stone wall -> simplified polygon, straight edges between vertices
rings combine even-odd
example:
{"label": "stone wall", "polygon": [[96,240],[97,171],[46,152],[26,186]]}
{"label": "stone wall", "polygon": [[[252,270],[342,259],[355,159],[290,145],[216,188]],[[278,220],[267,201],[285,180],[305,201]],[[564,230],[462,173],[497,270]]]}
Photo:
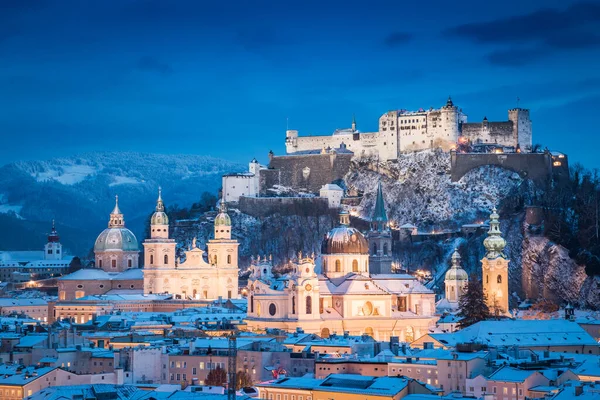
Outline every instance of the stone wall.
{"label": "stone wall", "polygon": [[291,188],[297,191],[305,191],[311,193],[318,193],[322,186],[343,178],[349,170],[353,152],[347,152],[339,153],[333,152],[325,154],[307,154],[297,155],[275,156],[270,157],[269,169],[260,171],[261,179],[260,186],[262,195],[266,190],[274,185],[279,185]]}
{"label": "stone wall", "polygon": [[241,212],[259,218],[268,216],[273,214],[313,216],[323,215],[329,213],[328,199],[320,197],[240,197],[238,207]]}
{"label": "stone wall", "polygon": [[481,123],[464,123],[462,126],[462,136],[467,138],[473,143],[489,143],[516,147],[518,142],[516,137],[514,135],[514,127],[512,121],[500,122],[489,122],[485,120]]}
{"label": "stone wall", "polygon": [[[503,153],[499,154],[491,153],[458,153],[452,150],[451,155],[451,179],[455,182],[459,180],[467,173],[471,170],[486,165],[495,165],[518,173],[521,177],[530,179],[536,183],[541,184],[546,184],[554,175],[552,155],[548,152],[542,153]],[[566,155],[563,162],[566,164]],[[560,169],[561,173],[563,169],[562,164]]]}

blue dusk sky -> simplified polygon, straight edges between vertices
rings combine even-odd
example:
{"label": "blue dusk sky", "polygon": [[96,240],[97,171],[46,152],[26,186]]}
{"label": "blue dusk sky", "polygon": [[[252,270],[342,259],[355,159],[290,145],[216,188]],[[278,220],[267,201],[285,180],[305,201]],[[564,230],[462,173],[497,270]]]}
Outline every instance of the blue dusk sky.
{"label": "blue dusk sky", "polygon": [[115,0],[1,0],[0,11],[0,164],[23,159],[36,159],[70,155],[87,151],[133,151],[211,155],[246,162],[254,157],[266,162],[268,150],[283,154],[286,123],[301,134],[329,134],[336,128],[348,127],[354,113],[360,130],[376,130],[378,117],[388,109],[442,107],[449,94],[471,121],[507,120],[507,110],[518,105],[532,110],[534,142],[569,154],[571,160],[592,168],[600,167],[600,129],[600,1],[576,2],[565,0],[342,1],[312,0],[237,1]]}

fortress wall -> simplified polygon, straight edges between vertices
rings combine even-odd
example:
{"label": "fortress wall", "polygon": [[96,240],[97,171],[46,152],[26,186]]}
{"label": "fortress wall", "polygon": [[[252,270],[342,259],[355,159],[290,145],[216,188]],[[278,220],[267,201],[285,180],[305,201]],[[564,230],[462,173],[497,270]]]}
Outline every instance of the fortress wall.
{"label": "fortress wall", "polygon": [[239,201],[238,208],[241,212],[258,218],[265,217],[275,214],[290,215],[300,215],[315,216],[327,214],[329,211],[328,199],[319,197],[245,197],[241,196]]}

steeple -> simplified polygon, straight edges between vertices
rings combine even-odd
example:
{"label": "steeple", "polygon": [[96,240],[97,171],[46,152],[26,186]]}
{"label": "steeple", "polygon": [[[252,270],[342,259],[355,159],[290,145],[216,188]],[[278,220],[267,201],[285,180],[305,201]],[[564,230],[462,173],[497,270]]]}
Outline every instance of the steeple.
{"label": "steeple", "polygon": [[151,226],[159,225],[164,227],[152,230],[151,233],[152,233],[151,237],[168,238],[168,226],[169,222],[168,217],[164,210],[165,210],[164,204],[162,198],[162,191],[159,186],[158,192],[158,196],[156,205],[155,210],[151,218]]}
{"label": "steeple", "polygon": [[351,128],[353,132],[356,132],[356,123],[355,116],[353,113],[352,123]]}
{"label": "steeple", "polygon": [[161,194],[162,194],[162,190],[160,186],[159,185],[158,192],[158,197],[157,201],[156,210],[158,212],[164,212],[164,205]]}
{"label": "steeple", "polygon": [[231,239],[231,228],[232,224],[231,219],[227,212],[227,208],[226,203],[222,198],[219,205],[219,212],[215,218],[214,225],[215,239]]}
{"label": "steeple", "polygon": [[503,252],[506,245],[506,241],[501,235],[499,217],[497,213],[495,206],[490,217],[490,228],[488,232],[488,237],[485,239],[483,244],[487,251],[486,258],[490,259],[494,259],[499,257],[506,258]]}
{"label": "steeple", "polygon": [[108,226],[110,228],[120,228],[125,226],[124,221],[123,215],[120,209],[119,208],[118,199],[118,195],[116,195],[115,198],[115,206],[113,210],[110,215],[110,218]]}
{"label": "steeple", "polygon": [[340,225],[348,226],[350,225],[350,221],[349,214],[347,211],[344,210],[339,213],[339,221]]}
{"label": "steeple", "polygon": [[387,223],[388,222],[382,190],[381,182],[379,182],[378,185],[376,202],[371,221],[371,228],[372,230],[381,232],[388,229]]}
{"label": "steeple", "polygon": [[52,229],[49,235],[48,236],[48,242],[59,242],[60,240],[60,239],[55,227],[55,221],[53,218],[52,223]]}

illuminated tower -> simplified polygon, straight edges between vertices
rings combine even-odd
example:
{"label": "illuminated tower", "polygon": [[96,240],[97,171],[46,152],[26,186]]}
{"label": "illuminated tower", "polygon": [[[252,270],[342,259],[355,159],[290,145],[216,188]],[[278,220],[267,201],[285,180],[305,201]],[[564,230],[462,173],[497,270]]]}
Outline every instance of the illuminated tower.
{"label": "illuminated tower", "polygon": [[509,261],[503,251],[506,246],[506,241],[502,238],[500,228],[499,216],[494,208],[490,217],[490,228],[488,232],[488,236],[484,241],[484,246],[486,250],[486,256],[481,260],[482,264],[483,290],[487,297],[487,303],[490,310],[494,315],[508,314],[509,306],[508,301],[509,297],[508,284],[508,265]]}

